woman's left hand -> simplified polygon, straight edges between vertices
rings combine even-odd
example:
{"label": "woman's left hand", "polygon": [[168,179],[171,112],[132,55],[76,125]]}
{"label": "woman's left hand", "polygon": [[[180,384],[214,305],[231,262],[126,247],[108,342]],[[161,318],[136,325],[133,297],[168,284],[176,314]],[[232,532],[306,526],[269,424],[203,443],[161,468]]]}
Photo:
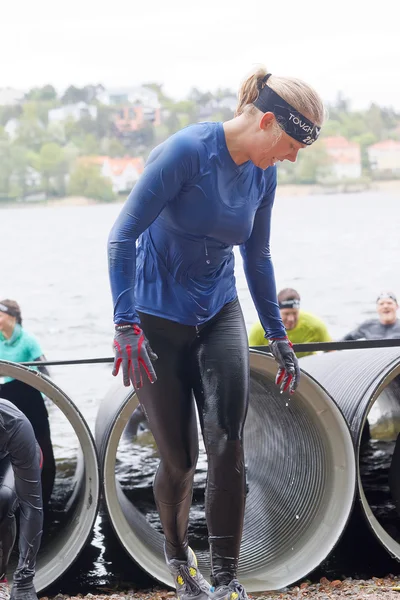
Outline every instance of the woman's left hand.
{"label": "woman's left hand", "polygon": [[287,338],[269,339],[269,346],[273,355],[279,366],[278,372],[275,382],[280,388],[281,392],[285,392],[294,393],[298,385],[300,378],[300,369],[298,364],[298,360],[293,350],[293,346],[290,340]]}

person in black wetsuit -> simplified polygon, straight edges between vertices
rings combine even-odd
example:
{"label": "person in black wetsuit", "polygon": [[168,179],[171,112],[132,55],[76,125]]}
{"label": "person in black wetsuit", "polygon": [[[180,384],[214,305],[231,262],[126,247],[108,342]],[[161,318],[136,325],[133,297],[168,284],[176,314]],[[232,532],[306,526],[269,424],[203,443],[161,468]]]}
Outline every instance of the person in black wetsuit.
{"label": "person in black wetsuit", "polygon": [[[27,416],[33,427],[36,438],[42,450],[44,459],[42,473],[43,499],[45,507],[50,499],[54,483],[56,469],[50,430],[48,414],[42,394],[34,388],[20,381],[10,378],[4,378],[3,383],[0,376],[0,397],[12,402]],[[6,360],[18,363],[23,362],[38,362],[38,370],[48,375],[47,367],[40,364],[45,358],[38,342],[34,336],[22,327],[22,316],[19,304],[13,300],[5,299],[0,302],[0,360]]]}
{"label": "person in black wetsuit", "polygon": [[391,292],[382,292],[378,297],[376,303],[376,308],[379,319],[368,319],[361,324],[354,330],[344,336],[341,340],[380,339],[400,339],[400,321],[397,317],[398,303],[395,294]]}
{"label": "person in black wetsuit", "polygon": [[16,526],[15,511],[19,506],[19,561],[13,576],[11,600],[37,600],[33,580],[35,573],[36,557],[40,546],[43,523],[43,513],[41,479],[42,452],[35,438],[32,426],[24,414],[8,401],[0,399],[0,600],[6,600],[10,598],[7,574],[8,561],[16,539]]}
{"label": "person in black wetsuit", "polygon": [[[247,281],[271,350],[278,364],[277,383],[283,392],[294,393],[299,381],[298,363],[280,316],[269,243],[272,211],[277,181],[275,163],[284,160],[295,161],[298,153],[317,139],[324,117],[323,103],[314,90],[299,80],[276,77],[259,68],[242,86],[235,118],[225,123],[197,123],[177,133],[153,150],[147,162],[145,171],[128,198],[109,236],[109,271],[114,304],[115,348],[114,376],[122,368],[124,385],[133,384],[157,445],[161,460],[154,483],[154,494],[165,537],[165,557],[180,599],[246,600],[247,595],[237,576],[245,503],[245,469],[243,449],[243,431],[249,399],[249,354],[247,333],[235,285],[233,245],[240,246]],[[208,460],[206,511],[212,567],[212,589],[198,571],[195,555],[188,545],[187,533],[193,481],[198,453],[196,405]]]}

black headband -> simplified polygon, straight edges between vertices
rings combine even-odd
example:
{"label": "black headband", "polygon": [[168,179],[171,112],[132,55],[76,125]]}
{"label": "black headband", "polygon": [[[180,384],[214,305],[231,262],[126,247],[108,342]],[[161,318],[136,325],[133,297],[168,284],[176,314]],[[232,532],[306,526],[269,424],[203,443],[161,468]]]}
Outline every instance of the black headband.
{"label": "black headband", "polygon": [[13,317],[17,318],[20,316],[18,311],[17,310],[7,306],[4,304],[0,303],[0,312],[3,312],[8,314]]}
{"label": "black headband", "polygon": [[316,125],[305,117],[288,103],[269,86],[264,85],[272,74],[267,74],[262,80],[259,86],[259,96],[252,104],[264,113],[271,112],[275,115],[277,121],[284,131],[291,137],[297,141],[304,144],[310,145],[318,138],[321,128]]}
{"label": "black headband", "polygon": [[279,302],[279,308],[282,309],[299,309],[300,307],[300,300],[295,298],[290,299],[284,300]]}

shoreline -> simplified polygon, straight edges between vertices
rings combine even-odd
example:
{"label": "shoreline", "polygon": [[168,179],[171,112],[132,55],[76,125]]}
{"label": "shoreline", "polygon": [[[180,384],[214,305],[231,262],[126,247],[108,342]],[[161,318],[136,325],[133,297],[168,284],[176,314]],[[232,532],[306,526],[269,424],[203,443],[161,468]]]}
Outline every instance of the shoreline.
{"label": "shoreline", "polygon": [[[276,194],[277,198],[284,197],[305,197],[313,195],[322,195],[343,194],[348,193],[355,194],[359,193],[366,194],[381,192],[400,196],[400,180],[392,180],[388,181],[374,181],[369,188],[364,190],[356,189],[345,192],[323,187],[319,185],[279,184],[278,185]],[[6,202],[0,203],[0,208],[21,208],[32,207],[45,208],[49,207],[54,208],[102,205],[113,204],[123,204],[128,194],[122,195],[115,200],[109,203],[82,196],[70,196],[62,198],[52,198],[47,200],[37,201]]]}
{"label": "shoreline", "polygon": [[[360,580],[351,578],[330,581],[323,576],[318,583],[311,583],[307,581],[277,591],[249,593],[249,600],[383,600],[399,600],[400,578],[390,575],[384,578],[373,577],[367,580]],[[104,593],[93,594],[89,593],[85,595],[80,594],[72,596],[59,593],[55,596],[39,596],[40,600],[105,600],[109,598],[116,600],[176,600],[176,595],[174,591],[154,587],[154,588],[140,591],[130,590],[121,592],[105,588]]]}

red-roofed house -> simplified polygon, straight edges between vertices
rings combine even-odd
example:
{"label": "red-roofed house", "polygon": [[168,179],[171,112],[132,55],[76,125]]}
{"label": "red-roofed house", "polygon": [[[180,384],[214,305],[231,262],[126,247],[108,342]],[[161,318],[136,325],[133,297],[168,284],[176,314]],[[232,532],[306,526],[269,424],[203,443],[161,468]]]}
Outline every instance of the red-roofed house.
{"label": "red-roofed house", "polygon": [[331,164],[330,166],[332,174],[338,179],[355,179],[360,178],[362,173],[361,156],[361,149],[359,144],[352,142],[341,136],[330,137],[322,138],[321,142],[323,143],[327,152],[331,159]]}
{"label": "red-roofed house", "polygon": [[98,164],[100,167],[102,176],[107,177],[112,181],[113,190],[117,193],[121,193],[130,192],[133,187],[139,178],[144,169],[144,161],[142,157],[137,157],[113,158],[106,156],[94,156],[90,157],[82,157],[81,161]]}
{"label": "red-roofed house", "polygon": [[138,130],[145,126],[146,123],[149,122],[156,126],[160,125],[161,121],[160,116],[160,108],[150,108],[140,105],[134,106],[125,106],[120,108],[116,117],[114,120],[114,124],[119,133],[124,134],[128,134]]}
{"label": "red-roofed house", "polygon": [[142,157],[134,158],[127,157],[129,158],[107,158],[103,163],[101,172],[103,176],[108,177],[112,180],[114,191],[118,193],[129,192],[138,180],[144,168],[144,161]]}
{"label": "red-roofed house", "polygon": [[400,174],[400,141],[390,140],[385,140],[370,146],[367,151],[371,168],[375,173],[384,174]]}

